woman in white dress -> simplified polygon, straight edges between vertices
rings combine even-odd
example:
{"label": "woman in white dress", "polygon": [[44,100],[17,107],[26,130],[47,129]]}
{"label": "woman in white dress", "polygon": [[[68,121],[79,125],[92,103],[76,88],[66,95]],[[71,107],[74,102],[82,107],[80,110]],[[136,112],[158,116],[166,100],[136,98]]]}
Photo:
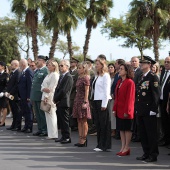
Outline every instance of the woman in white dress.
{"label": "woman in white dress", "polygon": [[47,65],[49,73],[48,74],[45,78],[41,86],[41,91],[43,92],[42,97],[42,101],[44,101],[51,105],[51,109],[49,113],[45,112],[47,127],[48,135],[47,139],[53,139],[58,138],[58,130],[57,123],[56,106],[53,102],[53,98],[56,86],[57,86],[59,78],[59,74],[58,63],[55,61],[49,61],[48,66]]}

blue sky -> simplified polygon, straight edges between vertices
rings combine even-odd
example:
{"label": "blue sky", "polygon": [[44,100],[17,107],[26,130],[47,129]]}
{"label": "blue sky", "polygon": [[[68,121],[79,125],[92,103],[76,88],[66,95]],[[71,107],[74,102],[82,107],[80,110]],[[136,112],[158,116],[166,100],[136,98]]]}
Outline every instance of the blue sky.
{"label": "blue sky", "polygon": [[[123,48],[119,45],[122,44],[123,40],[109,39],[108,38],[106,34],[102,35],[100,31],[101,31],[101,28],[102,24],[99,24],[97,28],[93,30],[92,31],[91,37],[89,45],[89,50],[88,55],[90,55],[92,59],[94,59],[100,54],[105,54],[108,60],[122,58],[126,60],[127,61],[129,61],[132,56],[136,56],[140,55],[140,54],[137,48]],[[129,4],[131,0],[114,0],[114,7],[111,11],[110,18],[114,17],[118,18],[120,15],[124,14],[128,11],[129,7]],[[72,32],[72,41],[76,43],[77,45],[81,47],[81,51],[83,51],[83,47],[86,33],[85,22],[81,22],[83,23],[80,23],[76,31]],[[1,1],[0,10],[0,17],[8,16],[12,15],[10,11],[11,4],[11,0],[3,0],[3,4]],[[169,42],[165,42],[167,43],[163,43],[163,46],[161,50],[160,48],[160,58],[164,58],[168,56],[168,51],[170,51],[170,47]],[[39,54],[46,55],[48,55],[50,46],[39,46]],[[145,50],[143,54],[148,55],[154,58],[153,50]],[[60,53],[56,51],[55,56],[59,58],[62,58],[62,53]],[[62,36],[58,36],[61,40],[66,41],[66,38]],[[22,57],[26,57],[24,53],[22,53]],[[30,52],[30,56],[33,57],[32,52]]]}

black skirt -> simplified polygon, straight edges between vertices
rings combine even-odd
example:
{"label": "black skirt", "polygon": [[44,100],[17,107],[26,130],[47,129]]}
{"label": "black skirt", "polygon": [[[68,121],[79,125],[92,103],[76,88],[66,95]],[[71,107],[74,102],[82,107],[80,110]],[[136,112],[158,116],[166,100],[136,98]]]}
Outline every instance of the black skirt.
{"label": "black skirt", "polygon": [[9,107],[8,106],[7,98],[6,97],[2,97],[1,99],[0,97],[0,109],[5,108]]}
{"label": "black skirt", "polygon": [[123,119],[116,117],[116,130],[121,131],[132,131],[133,130],[132,127],[132,119]]}

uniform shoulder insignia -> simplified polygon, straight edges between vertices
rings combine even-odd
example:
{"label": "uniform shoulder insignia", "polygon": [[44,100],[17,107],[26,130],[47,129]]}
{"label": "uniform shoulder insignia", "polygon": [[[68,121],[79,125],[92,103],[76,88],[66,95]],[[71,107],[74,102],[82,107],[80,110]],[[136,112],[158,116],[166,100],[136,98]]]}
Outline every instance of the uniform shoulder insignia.
{"label": "uniform shoulder insignia", "polygon": [[158,82],[154,82],[154,86],[157,87],[158,87]]}

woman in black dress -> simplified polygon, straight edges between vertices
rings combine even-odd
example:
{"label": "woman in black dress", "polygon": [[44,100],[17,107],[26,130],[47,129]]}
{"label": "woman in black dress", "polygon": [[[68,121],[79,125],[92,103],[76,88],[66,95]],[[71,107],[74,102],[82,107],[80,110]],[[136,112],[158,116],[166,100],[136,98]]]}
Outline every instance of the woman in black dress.
{"label": "woman in black dress", "polygon": [[9,79],[9,75],[6,72],[6,64],[4,62],[0,61],[0,112],[2,115],[2,117],[0,121],[0,127],[5,126],[5,121],[7,113],[7,108],[8,106],[7,99],[4,94],[6,91],[7,83]]}

